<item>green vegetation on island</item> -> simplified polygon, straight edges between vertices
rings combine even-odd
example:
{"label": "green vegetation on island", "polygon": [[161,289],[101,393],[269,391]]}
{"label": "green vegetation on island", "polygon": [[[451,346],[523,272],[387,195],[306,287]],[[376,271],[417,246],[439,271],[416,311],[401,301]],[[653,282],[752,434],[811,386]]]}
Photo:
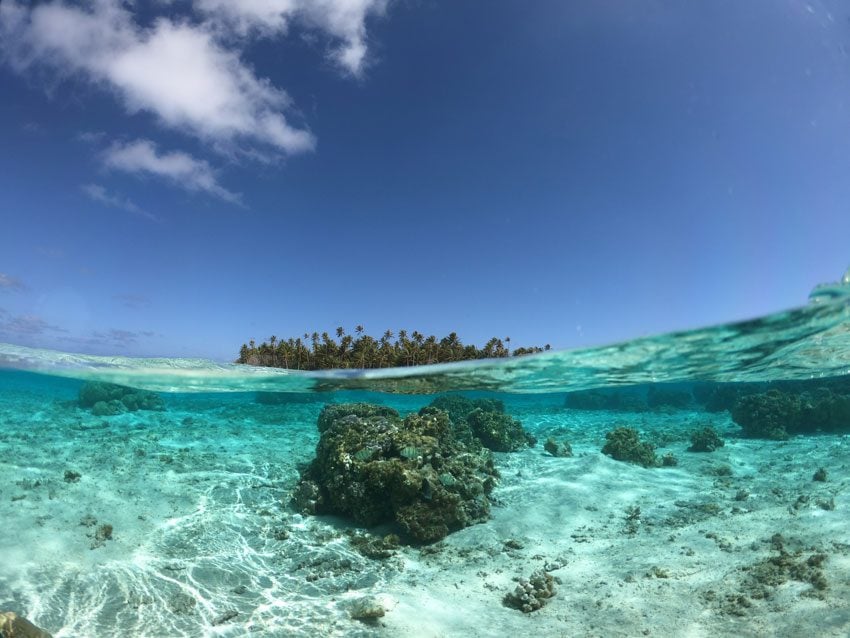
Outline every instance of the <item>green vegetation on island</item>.
{"label": "green vegetation on island", "polygon": [[390,330],[385,331],[379,339],[367,335],[363,326],[358,324],[355,329],[355,336],[346,333],[342,326],[335,329],[336,339],[326,332],[304,333],[302,337],[280,340],[275,335],[257,345],[254,340],[241,346],[236,363],[260,366],[305,370],[345,368],[386,368],[527,355],[551,350],[551,346],[510,348],[510,337],[490,339],[482,348],[463,344],[455,331],[440,339],[433,335],[427,336],[417,331],[399,330],[397,334]]}

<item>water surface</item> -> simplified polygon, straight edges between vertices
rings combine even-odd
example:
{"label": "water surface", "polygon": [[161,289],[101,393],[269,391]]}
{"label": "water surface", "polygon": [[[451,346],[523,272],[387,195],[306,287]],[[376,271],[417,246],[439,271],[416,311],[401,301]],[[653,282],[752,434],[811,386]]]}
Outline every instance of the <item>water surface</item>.
{"label": "water surface", "polygon": [[[806,307],[751,321],[630,341],[605,347],[509,359],[389,370],[297,372],[179,359],[137,359],[85,356],[0,344],[0,519],[4,523],[0,608],[20,612],[56,636],[493,636],[515,632],[583,636],[849,635],[850,631],[850,423],[793,434],[786,440],[749,439],[720,399],[777,390],[796,396],[850,396],[850,336],[846,287],[822,287]],[[385,557],[364,556],[356,541],[399,532],[392,524],[364,530],[346,517],[305,515],[292,507],[290,497],[319,440],[317,417],[325,404],[361,401],[391,406],[403,415],[416,412],[446,391],[497,399],[540,443],[512,453],[492,453],[500,478],[491,495],[490,519],[454,532],[438,543],[404,543]],[[82,386],[94,380],[159,392],[163,409],[103,414],[78,402]],[[644,468],[601,453],[607,431],[629,426],[678,464]],[[525,614],[503,604],[504,597],[536,569],[555,577],[557,592],[542,609]],[[711,426],[726,442],[711,453],[689,452],[692,432]],[[381,619],[356,619],[352,606],[365,599],[382,607]],[[556,458],[543,450],[549,437],[571,444],[573,456]],[[812,480],[821,468],[827,480]]]}

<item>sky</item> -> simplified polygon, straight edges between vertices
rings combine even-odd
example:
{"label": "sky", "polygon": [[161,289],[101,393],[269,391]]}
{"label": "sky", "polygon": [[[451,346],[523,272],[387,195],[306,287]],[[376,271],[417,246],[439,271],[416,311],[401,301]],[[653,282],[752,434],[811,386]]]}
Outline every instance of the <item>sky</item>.
{"label": "sky", "polygon": [[782,0],[690,2],[667,1],[465,0],[200,0],[43,2],[0,2],[0,341],[76,352],[234,359],[242,342],[364,325],[371,335],[402,328],[440,336],[455,330],[469,344],[510,335],[512,344],[576,348],[759,316],[804,304],[814,284],[838,279],[850,262],[850,9],[838,2]]}

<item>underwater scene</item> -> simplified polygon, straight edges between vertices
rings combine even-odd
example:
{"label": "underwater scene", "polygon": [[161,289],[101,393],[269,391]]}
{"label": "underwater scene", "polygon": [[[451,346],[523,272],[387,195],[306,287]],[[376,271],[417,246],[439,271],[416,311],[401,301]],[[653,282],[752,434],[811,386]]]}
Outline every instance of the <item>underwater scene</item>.
{"label": "underwater scene", "polygon": [[595,636],[848,636],[850,627],[850,320],[847,280],[817,289],[808,306],[752,321],[649,338],[599,348],[403,369],[300,372],[191,360],[106,358],[0,345],[0,518],[2,522],[0,607],[19,614],[17,636],[92,637],[165,636]]}

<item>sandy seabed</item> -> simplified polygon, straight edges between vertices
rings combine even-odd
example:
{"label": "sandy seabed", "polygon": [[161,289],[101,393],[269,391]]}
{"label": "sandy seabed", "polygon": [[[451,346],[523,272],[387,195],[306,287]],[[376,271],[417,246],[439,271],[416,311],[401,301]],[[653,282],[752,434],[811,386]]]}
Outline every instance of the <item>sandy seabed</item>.
{"label": "sandy seabed", "polygon": [[[539,446],[519,453],[494,455],[502,477],[493,494],[492,518],[427,547],[403,547],[386,559],[367,558],[351,542],[360,532],[341,519],[298,516],[285,506],[303,463],[311,459],[319,436],[314,424],[322,403],[258,405],[247,395],[166,395],[167,410],[98,418],[74,405],[77,384],[63,382],[46,393],[29,380],[0,387],[0,557],[0,609],[19,612],[58,638],[158,636],[398,636],[429,637],[524,635],[553,636],[850,636],[850,436],[797,437],[785,443],[742,439],[728,415],[685,411],[632,414],[567,410],[561,396],[506,398],[506,408],[542,441],[549,435],[572,443],[574,457],[554,459]],[[648,469],[612,460],[600,453],[605,433],[616,425],[629,425],[678,459],[678,466]],[[558,593],[540,610],[526,614],[502,605],[503,597],[537,569],[556,577]],[[711,423],[726,439],[726,446],[712,453],[687,452],[691,430]],[[379,619],[355,620],[351,613],[364,598],[386,611]],[[416,410],[430,400],[425,397],[382,397],[400,411]],[[826,469],[827,481],[812,480],[817,469]]]}

